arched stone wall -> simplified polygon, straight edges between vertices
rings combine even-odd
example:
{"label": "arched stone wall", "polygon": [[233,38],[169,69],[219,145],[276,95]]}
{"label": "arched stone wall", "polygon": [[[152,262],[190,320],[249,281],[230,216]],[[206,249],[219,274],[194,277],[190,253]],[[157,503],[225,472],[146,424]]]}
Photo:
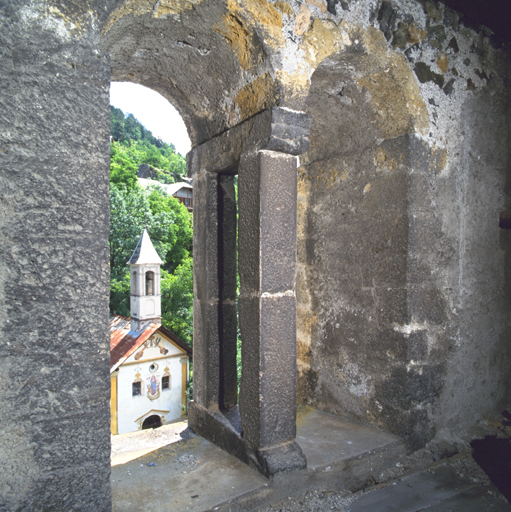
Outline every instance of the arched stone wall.
{"label": "arched stone wall", "polygon": [[[312,119],[310,150],[302,158],[298,191],[298,401],[386,428],[405,438],[410,449],[421,447],[434,438],[460,442],[469,435],[469,429],[498,403],[505,404],[506,394],[495,391],[507,387],[507,370],[493,358],[497,351],[509,365],[509,353],[503,342],[510,325],[506,307],[510,298],[504,271],[510,248],[505,234],[500,232],[496,221],[500,207],[508,202],[506,185],[509,153],[505,148],[509,130],[506,114],[509,102],[498,57],[488,41],[443,20],[454,14],[446,9],[433,19],[426,10],[424,32],[415,41],[409,24],[407,39],[396,45],[396,33],[390,35],[394,48],[386,43],[383,31],[353,27],[346,29],[352,45],[324,60],[312,75],[306,110]],[[399,12],[403,19],[413,13],[417,31],[422,29],[417,13],[409,3]],[[469,140],[485,141],[476,154]],[[472,301],[487,304],[484,314]],[[443,43],[432,39],[434,33],[442,33]],[[499,157],[489,159],[489,150]]]}
{"label": "arched stone wall", "polygon": [[302,159],[299,184],[298,360],[300,397],[313,405],[399,432],[413,449],[433,439],[460,440],[478,419],[501,410],[509,394],[509,239],[497,229],[498,212],[509,206],[509,60],[481,27],[466,27],[453,11],[433,2],[360,0],[293,2],[246,0],[242,2],[16,0],[1,6],[2,82],[0,152],[2,156],[0,234],[1,430],[1,506],[11,510],[109,510],[108,257],[108,86],[111,78],[142,83],[162,93],[182,112],[195,147],[273,106],[309,112],[313,121],[310,150]]}

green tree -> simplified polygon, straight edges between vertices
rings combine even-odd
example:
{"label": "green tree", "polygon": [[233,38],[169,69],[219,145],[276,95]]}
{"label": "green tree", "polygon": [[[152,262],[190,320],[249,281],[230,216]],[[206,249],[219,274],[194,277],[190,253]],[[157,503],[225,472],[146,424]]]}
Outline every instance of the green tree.
{"label": "green tree", "polygon": [[162,271],[161,287],[162,301],[162,324],[182,340],[190,346],[192,345],[193,325],[193,265],[192,258],[188,257],[176,269],[174,273]]}
{"label": "green tree", "polygon": [[137,178],[137,173],[138,167],[133,159],[126,150],[126,148],[121,144],[116,142],[112,142],[111,147],[110,182],[119,185],[124,184],[127,188],[132,189],[138,185]]}
{"label": "green tree", "polygon": [[169,195],[156,185],[148,188],[148,198],[152,213],[156,214],[164,212],[172,212],[174,216],[172,225],[170,228],[172,232],[172,239],[176,241],[171,246],[166,255],[163,268],[168,271],[173,272],[186,259],[192,255],[193,235],[192,217],[185,206],[177,199]]}

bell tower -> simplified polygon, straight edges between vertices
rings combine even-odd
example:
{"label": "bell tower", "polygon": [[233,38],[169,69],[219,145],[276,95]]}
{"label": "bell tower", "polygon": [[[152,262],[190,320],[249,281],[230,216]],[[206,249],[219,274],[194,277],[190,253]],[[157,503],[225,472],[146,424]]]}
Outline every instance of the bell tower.
{"label": "bell tower", "polygon": [[161,300],[160,277],[160,266],[163,262],[158,255],[151,241],[146,229],[145,228],[130,260],[126,263],[130,265],[131,290],[130,301],[131,331],[141,332],[147,324],[152,322],[157,323],[161,323]]}

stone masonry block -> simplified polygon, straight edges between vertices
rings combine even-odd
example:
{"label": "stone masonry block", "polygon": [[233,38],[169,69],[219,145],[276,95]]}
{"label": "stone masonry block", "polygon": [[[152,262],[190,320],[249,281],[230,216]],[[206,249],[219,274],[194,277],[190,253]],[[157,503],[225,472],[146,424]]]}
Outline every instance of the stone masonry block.
{"label": "stone masonry block", "polygon": [[194,306],[194,400],[206,408],[217,406],[219,401],[220,344],[218,324],[219,314],[219,305],[217,301],[210,302],[206,302],[195,299]]}
{"label": "stone masonry block", "polygon": [[261,415],[260,447],[266,447],[293,440],[296,435],[296,302],[294,297],[263,297],[261,301],[261,394],[262,398]]}
{"label": "stone masonry block", "polygon": [[266,149],[291,155],[299,155],[305,153],[309,146],[309,135],[311,123],[310,117],[304,113],[278,107],[274,107],[263,111],[215,137],[192,149],[187,156],[188,175],[192,177],[203,169],[224,174],[234,174],[243,155],[255,151]]}
{"label": "stone masonry block", "polygon": [[235,302],[220,302],[219,315],[220,351],[219,386],[219,405],[222,410],[231,410],[237,403],[237,366],[236,362],[237,346],[237,314]]}
{"label": "stone masonry block", "polygon": [[195,296],[200,300],[208,300],[217,299],[219,295],[218,268],[218,203],[217,176],[209,173],[203,173],[195,176],[194,181],[194,279]]}
{"label": "stone masonry block", "polygon": [[238,258],[241,292],[258,292],[260,287],[260,231],[259,227],[260,205],[260,168],[258,155],[254,153],[243,157],[240,164],[238,185],[239,201]]}
{"label": "stone masonry block", "polygon": [[262,151],[259,156],[261,179],[260,191],[261,195],[260,213],[261,263],[261,292],[275,293],[294,290],[296,275],[296,232],[297,188],[296,157],[269,151]]}
{"label": "stone masonry block", "polygon": [[295,439],[296,377],[296,305],[294,297],[280,296],[257,298],[240,298],[240,318],[242,330],[243,370],[240,394],[240,412],[245,438],[257,448],[264,448]]}
{"label": "stone masonry block", "polygon": [[237,209],[234,187],[234,176],[226,175],[220,175],[218,179],[218,260],[219,290],[219,296],[221,300],[230,300],[234,301],[236,299],[237,277],[237,221],[236,217]]}
{"label": "stone masonry block", "polygon": [[260,372],[260,308],[259,297],[255,296],[246,296],[240,295],[238,304],[242,345],[242,372],[240,386],[240,396],[239,405],[242,427],[249,439],[257,439],[260,426],[259,403],[260,391],[260,384],[259,380]]}

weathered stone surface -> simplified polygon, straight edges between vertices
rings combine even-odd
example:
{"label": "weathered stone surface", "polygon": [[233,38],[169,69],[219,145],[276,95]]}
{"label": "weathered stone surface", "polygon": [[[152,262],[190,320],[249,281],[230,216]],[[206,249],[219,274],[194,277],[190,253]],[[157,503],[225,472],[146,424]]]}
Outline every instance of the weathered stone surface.
{"label": "weathered stone surface", "polygon": [[380,9],[378,13],[378,19],[380,27],[385,36],[388,41],[392,38],[392,32],[393,32],[396,19],[396,14],[390,2],[384,1],[381,5]]}
{"label": "weathered stone surface", "polygon": [[[477,24],[437,3],[398,0],[377,5],[372,1],[310,2],[302,10],[301,36],[293,32],[301,6],[255,0],[234,2],[52,1],[14,1],[2,3],[0,21],[2,55],[0,111],[1,120],[0,313],[2,375],[1,438],[0,508],[11,510],[109,510],[109,460],[107,299],[108,295],[108,82],[110,78],[147,84],[171,100],[185,117],[195,150],[189,156],[189,173],[197,178],[197,202],[203,213],[195,228],[202,242],[196,249],[195,264],[209,272],[196,275],[196,336],[208,337],[208,326],[220,322],[207,344],[197,342],[195,372],[198,397],[206,407],[232,407],[233,394],[224,394],[221,375],[232,374],[232,363],[220,369],[221,338],[233,339],[232,285],[218,288],[218,175],[235,175],[244,154],[244,165],[261,165],[247,154],[263,150],[297,155],[307,149],[307,116],[288,109],[307,110],[312,120],[310,148],[301,158],[299,240],[298,368],[300,397],[318,407],[397,432],[412,449],[453,436],[463,439],[477,420],[506,408],[510,393],[510,237],[498,228],[498,214],[509,207],[509,59],[481,24],[490,9],[483,3],[475,17],[468,0],[462,6]],[[245,258],[243,323],[256,334],[266,321],[250,300],[262,301],[258,262]],[[261,207],[259,174],[244,184],[248,219],[255,222]],[[232,282],[233,223],[220,235],[226,282]],[[259,433],[268,436],[273,413],[255,423]],[[509,39],[505,10],[499,10],[500,25]],[[258,249],[264,238],[257,234],[245,243]],[[286,410],[283,432],[291,433]],[[250,365],[261,364],[256,351]],[[283,332],[286,345],[293,333]],[[279,306],[287,316],[292,307]]]}
{"label": "weathered stone surface", "polygon": [[[307,191],[307,207],[299,217],[298,234],[298,265],[307,289],[300,292],[303,304],[298,308],[299,342],[299,398],[331,412],[344,413],[363,421],[377,422],[405,438],[410,449],[421,446],[439,434],[439,425],[455,415],[450,413],[440,422],[436,412],[425,413],[425,407],[433,411],[444,411],[445,387],[466,379],[447,363],[457,351],[458,314],[452,308],[454,298],[461,290],[453,283],[459,276],[456,266],[459,245],[476,223],[463,221],[463,235],[450,224],[459,225],[465,202],[454,192],[464,179],[460,167],[450,167],[455,151],[464,151],[452,140],[432,147],[413,136],[392,138],[392,131],[380,131],[387,140],[380,142],[374,128],[385,105],[384,80],[374,70],[370,79],[357,78],[358,83],[368,87],[373,113],[350,86],[351,74],[340,59],[318,69],[313,77],[308,109],[312,119],[311,145],[299,174],[299,187]],[[462,65],[452,44],[446,68],[441,52],[436,53],[439,69],[447,74],[449,87],[433,94],[430,82],[445,84],[443,76],[433,72],[425,60],[423,48],[412,52],[418,71],[426,70],[421,81],[427,89],[433,122],[453,115],[444,98],[456,97],[465,86],[451,70],[451,59]],[[502,182],[496,166],[490,187],[497,196],[503,195]],[[482,186],[477,195],[487,209],[492,202]],[[336,95],[326,84],[343,81],[342,95]],[[408,130],[403,110],[389,113],[397,116],[404,132]],[[484,291],[463,271],[467,287]],[[499,119],[499,133],[508,133],[494,107],[488,109]],[[474,68],[470,80],[473,85],[482,79]],[[341,143],[335,148],[328,142],[331,134]],[[495,264],[499,257],[484,251]],[[498,337],[493,337],[492,346],[499,346]],[[473,257],[483,248],[478,244]],[[334,115],[342,108],[343,115]],[[507,359],[507,352],[499,351]]]}
{"label": "weathered stone surface", "polygon": [[261,200],[260,198],[259,228],[261,232],[260,241],[260,274],[261,278],[260,289],[261,293],[284,293],[294,291],[296,276],[296,182],[297,178],[296,167],[296,157],[263,150],[259,155]]}
{"label": "weathered stone surface", "polygon": [[0,7],[1,80],[2,84],[0,150],[2,169],[0,173],[0,352],[1,384],[0,469],[0,509],[12,511],[33,510],[110,510],[110,458],[108,299],[108,239],[109,227],[108,184],[109,168],[108,59],[96,52],[99,44],[98,17],[88,15],[88,9],[99,8],[99,2],[72,8],[66,1],[60,4],[60,13],[82,20],[83,37],[79,43],[64,20],[61,24],[38,3],[10,2]]}
{"label": "weathered stone surface", "polygon": [[444,77],[441,75],[432,71],[430,67],[426,63],[420,62],[415,65],[414,70],[417,77],[421,83],[425,83],[431,81],[435,83],[442,88],[444,84]]}

